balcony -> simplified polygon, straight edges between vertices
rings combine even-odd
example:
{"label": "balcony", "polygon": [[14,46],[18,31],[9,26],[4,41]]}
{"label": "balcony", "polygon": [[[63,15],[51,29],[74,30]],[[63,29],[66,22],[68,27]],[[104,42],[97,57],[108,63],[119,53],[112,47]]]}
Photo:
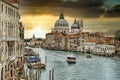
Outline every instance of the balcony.
{"label": "balcony", "polygon": [[14,61],[16,58],[16,56],[14,55],[8,57],[9,62]]}
{"label": "balcony", "polygon": [[18,41],[19,39],[20,38],[8,36],[2,36],[1,40],[10,41]]}
{"label": "balcony", "polygon": [[24,55],[22,54],[16,54],[17,59],[18,58],[20,58]]}
{"label": "balcony", "polygon": [[18,41],[18,38],[14,37],[8,37],[7,36],[6,41]]}

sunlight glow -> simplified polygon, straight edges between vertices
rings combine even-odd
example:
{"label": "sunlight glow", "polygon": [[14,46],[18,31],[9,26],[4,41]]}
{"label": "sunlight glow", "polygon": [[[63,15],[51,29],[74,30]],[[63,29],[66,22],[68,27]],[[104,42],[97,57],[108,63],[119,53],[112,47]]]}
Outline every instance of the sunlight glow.
{"label": "sunlight glow", "polygon": [[34,27],[36,28],[32,28],[34,29],[30,32],[35,35],[35,37],[39,38],[43,37],[41,38],[45,38],[45,35],[46,31],[41,29],[41,27],[39,26]]}

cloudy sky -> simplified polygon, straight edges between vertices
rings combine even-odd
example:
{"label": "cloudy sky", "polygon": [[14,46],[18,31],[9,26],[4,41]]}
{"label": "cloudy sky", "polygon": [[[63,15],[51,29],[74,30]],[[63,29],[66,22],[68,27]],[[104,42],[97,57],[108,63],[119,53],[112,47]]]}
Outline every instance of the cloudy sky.
{"label": "cloudy sky", "polygon": [[97,31],[103,32],[110,33],[110,34],[119,29],[120,29],[120,0],[20,0],[20,6],[21,22],[22,20],[24,27],[25,25],[25,38],[30,38],[34,34],[37,36],[35,37],[40,37],[45,38],[45,33],[47,33],[51,31],[51,30],[54,26],[54,24],[59,17],[60,11],[61,13],[61,7],[64,13],[65,17],[65,18],[68,22],[70,27],[76,17],[77,20],[79,20],[83,19],[84,23],[84,31],[96,32]]}

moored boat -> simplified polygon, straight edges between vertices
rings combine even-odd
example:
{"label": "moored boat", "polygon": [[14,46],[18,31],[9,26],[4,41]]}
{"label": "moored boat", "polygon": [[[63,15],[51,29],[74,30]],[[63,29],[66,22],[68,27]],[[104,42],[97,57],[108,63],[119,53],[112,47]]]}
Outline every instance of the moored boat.
{"label": "moored boat", "polygon": [[47,66],[45,64],[41,63],[40,66],[41,68],[45,68]]}
{"label": "moored boat", "polygon": [[29,58],[28,65],[27,64],[28,68],[38,69],[45,68],[47,66],[45,64],[41,63],[41,59],[39,57],[35,56],[33,58],[33,56]]}
{"label": "moored boat", "polygon": [[92,57],[89,53],[88,55],[87,53],[86,58],[92,58]]}
{"label": "moored boat", "polygon": [[41,69],[40,63],[28,63],[27,67],[28,65],[28,68],[37,69]]}
{"label": "moored boat", "polygon": [[45,68],[47,66],[45,64],[37,63],[28,63],[28,68],[37,69]]}
{"label": "moored boat", "polygon": [[116,56],[112,57],[110,57],[114,60],[119,60],[120,62],[120,57]]}

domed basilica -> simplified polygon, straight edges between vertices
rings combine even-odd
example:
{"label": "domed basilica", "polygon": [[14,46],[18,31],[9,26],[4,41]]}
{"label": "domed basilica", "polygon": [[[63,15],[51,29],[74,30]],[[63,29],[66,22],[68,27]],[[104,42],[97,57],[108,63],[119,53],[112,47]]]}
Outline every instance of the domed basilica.
{"label": "domed basilica", "polygon": [[83,30],[83,22],[82,19],[79,23],[79,19],[77,22],[76,18],[74,22],[71,27],[72,28],[69,28],[69,24],[68,23],[64,18],[64,14],[62,10],[61,11],[59,18],[55,23],[53,30],[53,32],[57,32],[66,33],[66,34],[70,32],[82,32]]}
{"label": "domed basilica", "polygon": [[55,32],[68,33],[69,31],[69,26],[68,22],[64,19],[64,15],[62,11],[61,12],[59,18],[55,23],[54,28],[54,32]]}

